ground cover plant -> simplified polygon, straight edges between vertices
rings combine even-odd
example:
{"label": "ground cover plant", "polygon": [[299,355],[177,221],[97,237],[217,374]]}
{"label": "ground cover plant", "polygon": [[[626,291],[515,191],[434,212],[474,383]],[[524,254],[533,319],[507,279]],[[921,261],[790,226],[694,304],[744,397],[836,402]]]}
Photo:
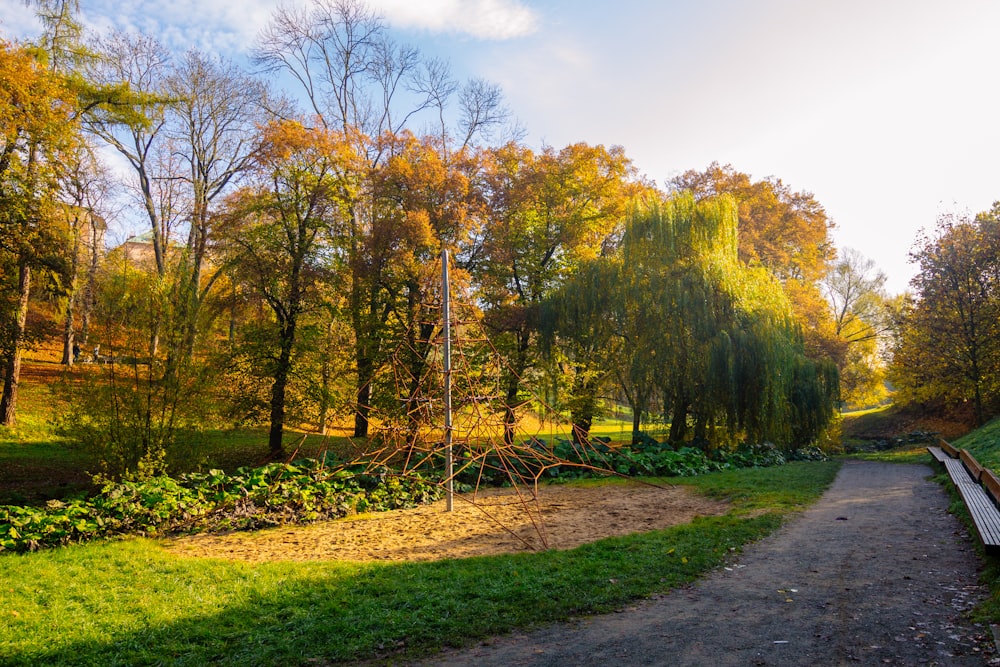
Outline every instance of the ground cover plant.
{"label": "ground cover plant", "polygon": [[355,473],[341,468],[330,471],[320,460],[306,460],[297,464],[272,464],[252,469],[240,468],[232,475],[216,468],[207,472],[181,475],[178,479],[162,476],[139,482],[108,483],[96,496],[66,502],[52,501],[42,508],[0,506],[0,551],[29,551],[104,537],[127,535],[153,535],[177,532],[247,530],[289,523],[338,518],[355,512],[376,511],[409,507],[442,497],[442,488],[415,473],[404,477],[390,474],[386,469],[363,470]]}
{"label": "ground cover plant", "polygon": [[[339,518],[359,512],[378,511],[408,507],[438,499],[444,494],[440,461],[430,457],[419,467],[401,472],[369,460],[330,466],[326,458],[237,469],[233,474],[214,468],[205,473],[186,473],[175,478],[159,476],[140,481],[107,482],[98,493],[65,501],[50,500],[44,507],[0,506],[0,551],[29,551],[106,537],[133,535],[152,536],[183,532],[246,530],[278,525]],[[674,449],[650,439],[644,446],[613,448],[599,441],[593,450],[583,448],[568,440],[560,440],[550,447],[537,440],[528,441],[514,451],[487,454],[460,463],[459,486],[469,491],[484,484],[499,485],[544,479],[557,481],[612,474],[628,475],[692,476],[720,470],[785,464],[787,458],[773,446],[748,446],[710,456],[695,447]],[[823,458],[821,453],[806,450],[800,455],[807,458]]]}
{"label": "ground cover plant", "polygon": [[730,514],[664,530],[603,540],[576,549],[425,563],[355,564],[338,562],[257,564],[177,558],[149,539],[89,544],[0,558],[0,663],[13,665],[238,664],[243,665],[341,663],[405,651],[410,656],[446,645],[459,645],[493,633],[570,616],[611,610],[632,599],[671,589],[716,566],[744,544],[775,530],[785,515],[816,499],[834,478],[837,462],[800,462],[777,467],[728,471],[677,480],[735,504]]}

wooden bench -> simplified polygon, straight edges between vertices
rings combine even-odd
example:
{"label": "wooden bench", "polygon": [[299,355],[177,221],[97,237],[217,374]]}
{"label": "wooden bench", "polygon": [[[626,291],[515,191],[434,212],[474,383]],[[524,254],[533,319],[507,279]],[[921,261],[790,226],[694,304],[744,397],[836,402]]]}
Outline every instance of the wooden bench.
{"label": "wooden bench", "polygon": [[988,553],[1000,553],[1000,507],[997,502],[1000,497],[1000,481],[993,472],[982,467],[967,450],[958,450],[941,440],[942,446],[929,446],[927,449],[936,460],[943,464],[956,487],[968,510],[980,539]]}

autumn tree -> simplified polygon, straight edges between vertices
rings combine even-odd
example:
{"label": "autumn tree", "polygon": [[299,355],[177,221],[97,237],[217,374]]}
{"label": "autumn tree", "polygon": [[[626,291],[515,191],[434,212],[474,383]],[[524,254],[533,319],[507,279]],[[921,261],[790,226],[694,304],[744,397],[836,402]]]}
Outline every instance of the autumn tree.
{"label": "autumn tree", "polygon": [[428,421],[428,390],[435,382],[428,375],[430,358],[437,348],[436,334],[440,329],[440,251],[447,248],[456,260],[452,273],[456,289],[468,283],[464,264],[480,222],[474,183],[479,163],[475,151],[465,149],[449,152],[436,137],[419,138],[406,131],[384,142],[391,146],[389,159],[370,172],[372,236],[361,256],[364,260],[362,276],[379,277],[377,281],[365,280],[364,285],[381,285],[385,291],[380,300],[386,305],[382,347],[391,358],[392,374],[374,384],[384,414],[389,417],[402,417],[408,441],[413,444],[421,427]]}
{"label": "autumn tree", "polygon": [[[65,286],[66,292],[63,331],[63,350],[61,364],[72,365],[76,360],[75,352],[87,343],[90,320],[94,303],[94,292],[98,266],[104,254],[104,239],[107,226],[103,213],[108,210],[114,186],[105,167],[100,161],[89,144],[83,142],[72,156],[73,160],[67,163],[61,179],[62,203],[57,212],[58,219],[65,225],[64,232],[68,238],[70,263]],[[77,329],[76,320],[81,319],[81,327]]]}
{"label": "autumn tree", "polygon": [[485,321],[508,368],[504,386],[505,439],[512,442],[518,407],[526,401],[527,375],[536,363],[534,343],[537,337],[539,310],[544,300],[573,274],[581,262],[598,257],[623,222],[628,201],[635,190],[631,164],[621,148],[574,144],[558,151],[549,147],[538,153],[516,143],[486,152],[482,179],[488,219],[473,268],[486,311]]}
{"label": "autumn tree", "polygon": [[904,402],[941,400],[950,405],[970,401],[978,424],[984,423],[996,410],[1000,369],[1000,293],[997,288],[1000,283],[1000,205],[971,219],[949,215],[940,217],[933,233],[921,235],[910,256],[920,269],[910,283],[915,293],[902,319],[900,335],[894,354],[891,377],[898,387],[900,400]]}
{"label": "autumn tree", "polygon": [[872,405],[886,395],[883,354],[885,336],[890,328],[889,311],[884,286],[887,278],[871,259],[866,258],[856,250],[848,248],[841,251],[822,282],[825,294],[833,311],[835,334],[845,343],[846,351],[841,367],[841,384],[844,400],[855,405]]}
{"label": "autumn tree", "polygon": [[167,79],[171,66],[171,55],[154,38],[145,35],[114,32],[94,40],[90,45],[96,56],[88,62],[83,72],[90,80],[104,86],[120,82],[127,84],[136,96],[130,103],[132,114],[128,122],[123,122],[117,108],[98,107],[85,118],[86,128],[117,151],[128,163],[134,175],[131,188],[147,219],[156,271],[161,280],[166,276],[168,246],[182,216],[179,181],[176,177],[176,162],[167,132],[169,101]]}
{"label": "autumn tree", "polygon": [[753,442],[769,440],[790,448],[816,440],[830,419],[837,390],[836,372],[830,363],[808,360],[789,300],[773,275],[761,266],[747,266],[738,256],[738,210],[731,196],[695,200],[689,192],[661,201],[655,199],[636,209],[627,222],[621,243],[621,270],[609,289],[614,293],[611,317],[617,321],[627,373],[648,366],[670,426],[670,441],[679,443],[691,440],[706,447],[746,440]]}
{"label": "autumn tree", "polygon": [[572,439],[579,445],[587,444],[594,418],[600,415],[600,399],[615,377],[624,343],[617,334],[619,324],[612,315],[620,310],[619,295],[613,288],[621,263],[607,257],[599,257],[584,262],[541,303],[539,319],[540,347],[543,354],[554,362],[557,376],[565,378],[569,385],[561,388],[565,396],[564,403],[570,413]]}
{"label": "autumn tree", "polygon": [[798,318],[803,325],[810,354],[815,357],[827,357],[839,362],[844,353],[844,346],[835,334],[829,308],[823,296],[820,284],[834,255],[833,245],[829,233],[833,225],[823,208],[810,192],[793,190],[779,179],[772,177],[755,181],[747,174],[737,171],[731,166],[712,163],[704,172],[688,171],[670,181],[672,191],[690,191],[698,199],[724,194],[730,194],[737,201],[739,224],[739,257],[746,265],[761,264],[778,277],[791,300]]}
{"label": "autumn tree", "polygon": [[0,425],[14,425],[21,360],[26,343],[26,324],[33,271],[66,272],[67,262],[65,238],[55,220],[54,213],[62,165],[69,160],[78,141],[76,98],[60,75],[46,68],[24,47],[0,42],[0,262],[3,284],[2,332],[0,339],[3,362],[3,393],[0,399]]}
{"label": "autumn tree", "polygon": [[345,222],[344,192],[353,187],[344,179],[355,170],[352,163],[357,159],[349,143],[338,130],[308,129],[299,122],[273,122],[264,130],[261,147],[255,158],[256,185],[242,191],[230,202],[227,225],[223,229],[223,244],[237,279],[252,288],[267,304],[273,315],[274,352],[259,360],[271,377],[269,450],[272,458],[283,456],[283,436],[286,414],[286,393],[293,372],[295,348],[300,343],[303,318],[318,307],[320,285],[341,280],[336,264]]}
{"label": "autumn tree", "polygon": [[[416,49],[392,41],[382,19],[359,0],[315,0],[304,8],[278,8],[259,40],[256,60],[268,71],[282,73],[298,84],[307,106],[325,128],[340,130],[363,159],[355,176],[363,185],[348,204],[347,248],[349,275],[347,317],[354,339],[355,393],[355,437],[367,437],[374,383],[390,357],[386,345],[397,294],[406,289],[393,281],[405,278],[406,272],[394,272],[384,251],[392,249],[385,236],[386,228],[378,229],[384,211],[393,207],[393,202],[380,201],[377,183],[371,181],[394,157],[402,145],[398,139],[420,119],[439,125],[439,149],[447,161],[485,132],[498,129],[509,118],[497,88],[484,84],[458,86],[441,62],[422,58]],[[445,111],[456,99],[461,105],[457,124],[449,131]]]}
{"label": "autumn tree", "polygon": [[266,97],[264,86],[230,62],[190,50],[167,79],[167,92],[175,101],[176,125],[172,128],[173,140],[182,157],[181,169],[175,176],[186,186],[184,215],[187,227],[187,239],[179,259],[173,298],[174,305],[171,354],[176,356],[176,362],[182,365],[190,360],[202,324],[203,306],[212,291],[220,271],[209,266],[215,219],[213,207],[239,180],[248,170],[253,158],[256,125],[263,120],[263,103]]}

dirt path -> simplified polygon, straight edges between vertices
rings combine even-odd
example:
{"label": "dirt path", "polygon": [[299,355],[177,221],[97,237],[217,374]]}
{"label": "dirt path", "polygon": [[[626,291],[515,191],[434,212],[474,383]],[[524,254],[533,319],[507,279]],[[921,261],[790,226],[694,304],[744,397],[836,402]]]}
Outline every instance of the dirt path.
{"label": "dirt path", "polygon": [[942,489],[925,478],[931,473],[927,466],[846,462],[832,487],[817,504],[766,540],[748,549],[740,559],[692,586],[613,614],[550,626],[534,632],[497,638],[472,649],[441,654],[424,665],[596,665],[734,665],[997,665],[986,628],[971,626],[961,615],[986,593],[977,583],[978,560],[957,520],[945,511],[949,500]]}

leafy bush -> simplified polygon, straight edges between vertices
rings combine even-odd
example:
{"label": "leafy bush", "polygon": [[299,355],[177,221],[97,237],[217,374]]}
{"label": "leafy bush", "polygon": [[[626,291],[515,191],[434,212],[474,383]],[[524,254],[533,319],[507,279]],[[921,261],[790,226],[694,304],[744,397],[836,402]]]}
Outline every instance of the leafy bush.
{"label": "leafy bush", "polygon": [[[385,467],[331,466],[324,461],[309,459],[290,464],[276,463],[257,468],[240,468],[230,475],[218,469],[176,477],[158,476],[141,481],[108,482],[93,498],[50,502],[43,508],[0,506],[0,551],[28,551],[99,538],[129,534],[154,535],[211,531],[246,530],[292,523],[338,518],[356,512],[373,512],[417,506],[444,496],[443,488],[423,475],[440,479],[443,461],[431,458],[423,470],[402,476]],[[585,448],[569,440],[559,440],[551,446],[534,439],[512,451],[483,453],[473,458],[467,451],[458,455],[456,480],[461,490],[483,485],[504,485],[517,478],[529,480],[545,475],[555,481],[614,473],[633,476],[694,476],[724,469],[775,466],[787,462],[784,454],[770,443],[742,447],[710,456],[696,447],[675,448],[652,441],[616,448],[600,440]],[[794,458],[815,460],[824,456],[818,449],[796,452]]]}
{"label": "leafy bush", "polygon": [[[787,456],[774,444],[743,445],[731,451],[717,451],[710,455],[695,447],[674,448],[648,437],[635,445],[612,448],[606,442],[596,439],[586,448],[568,439],[559,439],[549,448],[539,441],[534,441],[508,451],[503,459],[493,453],[474,459],[459,459],[457,479],[460,483],[502,485],[508,483],[513,475],[532,480],[544,475],[551,479],[566,480],[612,473],[630,476],[693,476],[726,469],[764,467],[784,464],[789,460],[825,460],[825,455],[815,447],[799,450]],[[560,465],[552,465],[553,458],[558,459]]]}
{"label": "leafy bush", "polygon": [[52,501],[43,509],[0,505],[0,551],[27,551],[125,534],[160,535],[171,533],[253,529],[289,523],[338,518],[357,511],[378,511],[409,507],[441,497],[443,489],[417,475],[398,477],[384,469],[366,475],[339,469],[329,469],[317,461],[304,461],[294,465],[278,463],[252,469],[240,468],[231,476],[219,470],[183,475],[175,479],[161,475],[141,482],[130,481],[106,484],[95,497],[66,502]]}

